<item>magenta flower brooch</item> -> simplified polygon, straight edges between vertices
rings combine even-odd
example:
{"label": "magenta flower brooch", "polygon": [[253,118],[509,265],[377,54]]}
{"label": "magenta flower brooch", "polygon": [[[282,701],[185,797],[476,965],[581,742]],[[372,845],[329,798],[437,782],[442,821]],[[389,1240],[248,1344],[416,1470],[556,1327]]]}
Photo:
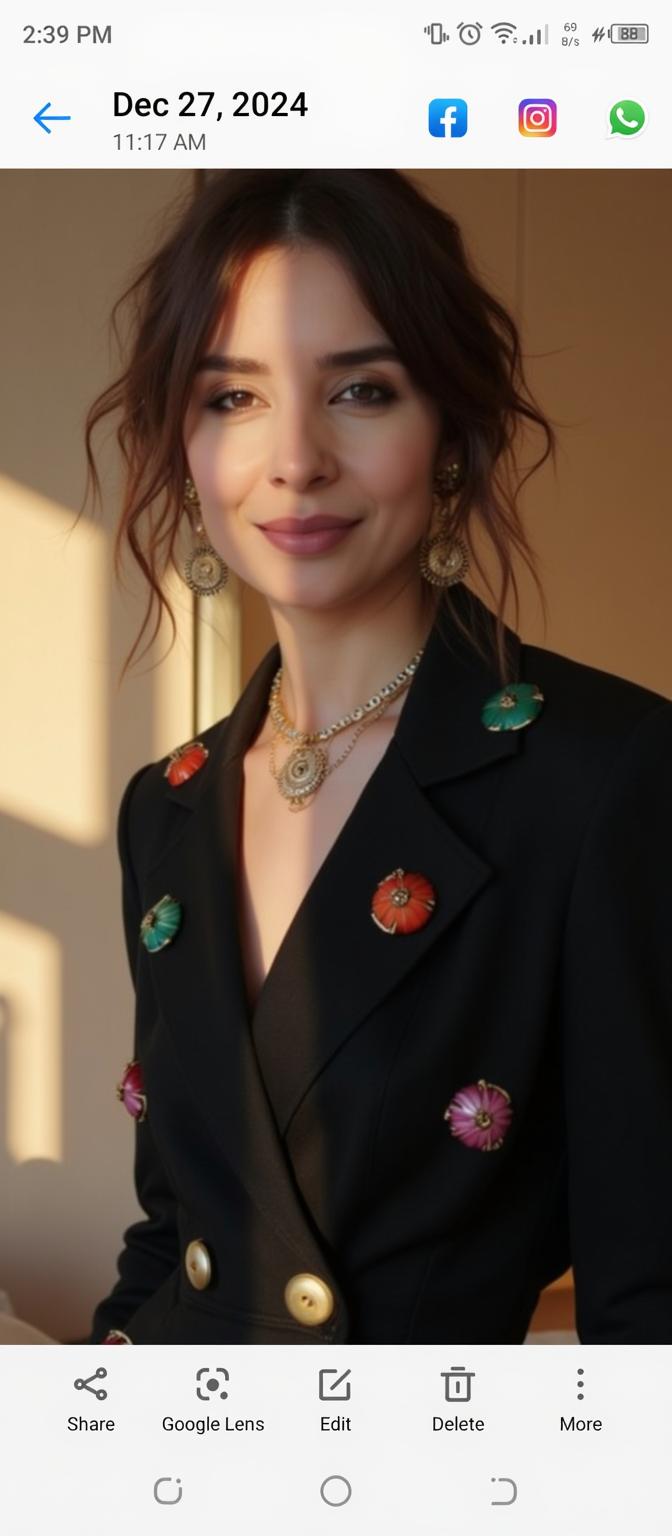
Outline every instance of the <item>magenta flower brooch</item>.
{"label": "magenta flower brooch", "polygon": [[448,1121],[451,1133],[466,1146],[484,1151],[496,1150],[501,1147],[510,1125],[513,1113],[509,1094],[499,1086],[480,1079],[475,1083],[459,1090],[454,1096],[444,1114],[444,1119]]}
{"label": "magenta flower brooch", "polygon": [[126,1065],[122,1078],[116,1089],[117,1096],[129,1114],[140,1123],[146,1118],[147,1108],[147,1099],[144,1090],[144,1082],[141,1066],[139,1060],[134,1060]]}

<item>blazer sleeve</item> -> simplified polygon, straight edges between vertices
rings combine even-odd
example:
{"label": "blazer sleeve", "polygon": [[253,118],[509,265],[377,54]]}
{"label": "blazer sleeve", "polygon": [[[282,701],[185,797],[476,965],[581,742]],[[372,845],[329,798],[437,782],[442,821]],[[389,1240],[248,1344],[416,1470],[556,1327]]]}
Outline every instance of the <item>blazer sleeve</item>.
{"label": "blazer sleeve", "polygon": [[570,1233],[577,1302],[577,1330],[582,1343],[672,1343],[672,703],[665,702],[649,711],[622,745],[599,794],[583,842],[573,884],[565,936],[562,987]]}
{"label": "blazer sleeve", "polygon": [[[135,1149],[134,1174],[137,1197],[146,1217],[129,1226],[123,1237],[124,1247],[117,1261],[119,1277],[113,1289],[95,1310],[89,1343],[99,1343],[112,1327],[124,1330],[127,1320],[159,1287],[179,1263],[179,1247],[176,1217],[176,1201],[169,1177],[158,1153],[149,1118],[135,1124]],[[132,796],[138,782],[148,768],[142,767],[130,780],[123,794],[117,822],[117,843],[122,875],[122,901],[124,933],[132,979],[135,987],[141,917],[140,899],[130,851],[129,821]],[[133,1058],[142,1061],[141,1021],[136,1007]]]}

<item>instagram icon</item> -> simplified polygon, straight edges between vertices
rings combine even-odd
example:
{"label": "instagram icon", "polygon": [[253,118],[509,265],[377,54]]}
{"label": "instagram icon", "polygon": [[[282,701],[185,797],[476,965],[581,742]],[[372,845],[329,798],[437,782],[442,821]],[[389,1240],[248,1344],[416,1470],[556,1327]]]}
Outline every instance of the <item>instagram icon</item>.
{"label": "instagram icon", "polygon": [[557,123],[557,103],[551,99],[525,99],[519,103],[519,131],[521,135],[532,137],[550,137],[556,133]]}

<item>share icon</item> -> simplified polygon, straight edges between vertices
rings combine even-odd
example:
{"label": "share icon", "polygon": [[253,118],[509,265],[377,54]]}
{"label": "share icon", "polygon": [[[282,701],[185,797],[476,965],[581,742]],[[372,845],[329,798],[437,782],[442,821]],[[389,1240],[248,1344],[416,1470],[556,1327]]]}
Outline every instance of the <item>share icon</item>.
{"label": "share icon", "polygon": [[104,1378],[108,1375],[105,1367],[99,1367],[91,1377],[85,1379],[79,1378],[74,1380],[74,1388],[87,1390],[93,1393],[99,1401],[104,1401],[108,1395],[105,1389],[91,1386],[90,1383],[100,1378]]}

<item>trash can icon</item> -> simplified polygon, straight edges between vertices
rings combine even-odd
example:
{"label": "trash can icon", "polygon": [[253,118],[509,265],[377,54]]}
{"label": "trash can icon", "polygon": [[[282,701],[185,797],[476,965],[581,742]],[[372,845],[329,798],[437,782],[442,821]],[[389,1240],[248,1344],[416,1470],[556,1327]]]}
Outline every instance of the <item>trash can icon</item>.
{"label": "trash can icon", "polygon": [[454,1366],[447,1372],[442,1372],[445,1386],[445,1397],[447,1401],[469,1402],[471,1398],[471,1383],[476,1373],[468,1371],[462,1366]]}

